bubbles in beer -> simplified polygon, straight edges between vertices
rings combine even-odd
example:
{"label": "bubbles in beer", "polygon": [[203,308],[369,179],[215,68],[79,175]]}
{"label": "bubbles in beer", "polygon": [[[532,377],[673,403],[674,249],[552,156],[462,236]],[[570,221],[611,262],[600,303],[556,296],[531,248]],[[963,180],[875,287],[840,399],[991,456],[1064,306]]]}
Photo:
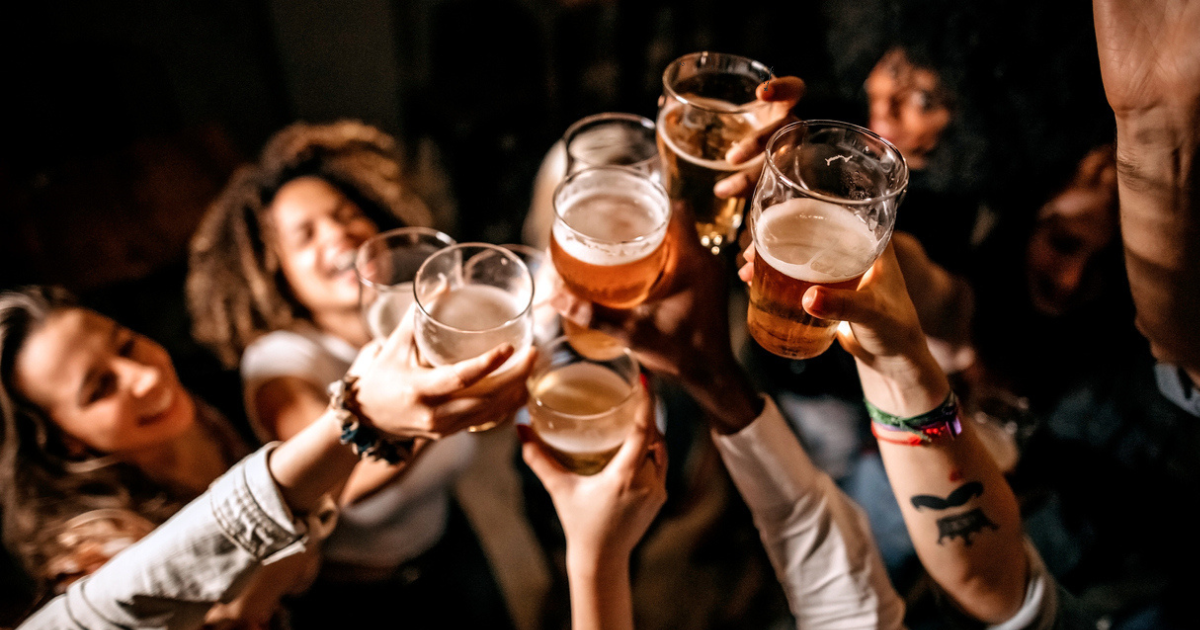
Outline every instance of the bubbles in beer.
{"label": "bubbles in beer", "polygon": [[632,395],[634,386],[617,374],[602,366],[589,363],[574,363],[548,372],[531,389],[531,422],[540,439],[560,463],[577,474],[593,474],[602,469],[616,452],[630,431],[636,397]]}

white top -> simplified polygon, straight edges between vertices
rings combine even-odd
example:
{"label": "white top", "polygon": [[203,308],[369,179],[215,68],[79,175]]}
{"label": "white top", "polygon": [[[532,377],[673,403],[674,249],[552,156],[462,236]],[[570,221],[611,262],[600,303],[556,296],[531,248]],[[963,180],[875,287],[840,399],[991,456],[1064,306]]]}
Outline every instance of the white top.
{"label": "white top", "polygon": [[[787,597],[798,628],[873,628],[888,629],[903,628],[904,604],[891,585],[862,510],[840,491],[830,477],[813,464],[772,400],[765,396],[764,412],[751,424],[734,435],[713,435],[715,443],[732,478],[751,511],[760,536]],[[1034,548],[1026,544],[1032,569],[1023,606],[1009,621],[990,627],[996,630],[1040,630],[1052,627],[1059,613],[1056,586]]]}
{"label": "white top", "polygon": [[[476,445],[470,434],[460,433],[429,445],[421,457],[401,478],[363,501],[342,508],[337,527],[324,545],[324,556],[330,561],[375,568],[392,568],[429,550],[442,537],[447,517],[452,484],[474,455]],[[256,416],[254,400],[258,388],[273,378],[288,376],[302,378],[322,388],[343,376],[359,352],[351,344],[308,326],[300,329],[276,331],[263,336],[248,347],[242,357],[241,370],[247,411],[252,426],[262,440],[269,440]]]}

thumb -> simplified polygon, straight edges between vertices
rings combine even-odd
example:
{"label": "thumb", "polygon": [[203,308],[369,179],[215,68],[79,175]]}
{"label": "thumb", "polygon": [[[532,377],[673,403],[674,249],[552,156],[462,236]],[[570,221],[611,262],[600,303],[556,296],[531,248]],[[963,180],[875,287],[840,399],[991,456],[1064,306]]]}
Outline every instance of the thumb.
{"label": "thumb", "polygon": [[552,492],[552,486],[556,486],[560,480],[572,474],[547,453],[530,426],[519,425],[518,430],[522,445],[522,458],[546,488],[548,492]]}
{"label": "thumb", "polygon": [[882,317],[877,300],[872,292],[866,290],[838,289],[817,285],[808,289],[801,300],[805,310],[812,315],[824,319],[841,320],[868,325],[878,322]]}
{"label": "thumb", "polygon": [[435,368],[424,375],[422,393],[427,396],[447,396],[472,385],[497,369],[514,353],[513,345],[504,343],[480,356],[453,364]]}

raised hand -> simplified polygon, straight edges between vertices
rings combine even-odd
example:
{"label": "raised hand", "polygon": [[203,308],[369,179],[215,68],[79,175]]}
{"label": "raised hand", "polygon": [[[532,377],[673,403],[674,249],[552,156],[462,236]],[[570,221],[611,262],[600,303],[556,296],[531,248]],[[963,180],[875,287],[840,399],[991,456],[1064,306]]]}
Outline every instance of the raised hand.
{"label": "raised hand", "polygon": [[1186,0],[1095,0],[1093,4],[1102,75],[1108,101],[1119,118],[1132,114],[1140,114],[1157,107],[1186,108],[1191,111],[1200,97],[1200,4]]}
{"label": "raised hand", "polygon": [[413,314],[411,310],[392,334],[381,343],[373,342],[364,348],[347,373],[360,376],[357,385],[357,402],[361,411],[379,430],[397,437],[441,438],[463,429],[510,417],[525,402],[527,395],[525,383],[535,358],[532,348],[522,352],[509,367],[500,372],[495,371],[514,355],[511,344],[504,344],[478,357],[453,364],[434,368],[423,366],[417,360],[413,332]]}
{"label": "raised hand", "polygon": [[[804,82],[797,77],[790,76],[777,78],[759,85],[756,90],[756,95],[759,100],[773,104],[768,110],[769,122],[762,126],[753,134],[735,144],[726,154],[726,160],[731,164],[735,165],[747,162],[763,152],[771,136],[782,127],[798,119],[790,112],[807,91]],[[714,187],[714,193],[718,198],[749,197],[761,173],[760,168],[735,174],[720,181]]]}

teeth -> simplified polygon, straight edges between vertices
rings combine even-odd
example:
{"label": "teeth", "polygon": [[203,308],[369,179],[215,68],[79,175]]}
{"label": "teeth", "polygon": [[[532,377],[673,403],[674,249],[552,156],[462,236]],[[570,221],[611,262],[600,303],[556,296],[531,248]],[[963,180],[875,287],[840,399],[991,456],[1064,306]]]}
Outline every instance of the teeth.
{"label": "teeth", "polygon": [[355,252],[352,250],[348,250],[335,256],[333,260],[333,267],[336,272],[340,273],[348,270],[353,269],[355,260]]}

